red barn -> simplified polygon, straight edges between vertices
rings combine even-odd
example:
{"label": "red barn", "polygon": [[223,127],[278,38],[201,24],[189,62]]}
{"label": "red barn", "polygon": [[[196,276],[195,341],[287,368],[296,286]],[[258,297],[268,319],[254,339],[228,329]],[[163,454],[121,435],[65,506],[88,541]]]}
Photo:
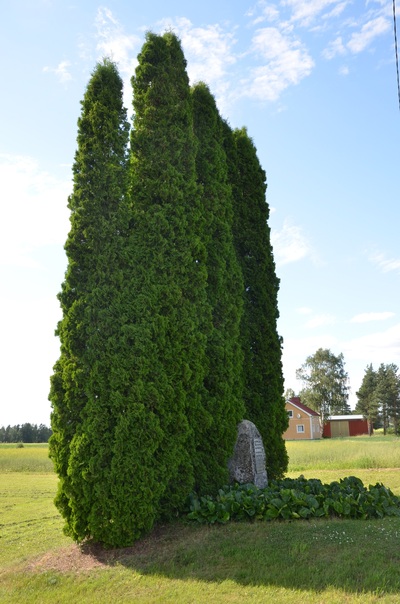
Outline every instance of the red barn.
{"label": "red barn", "polygon": [[338,415],[336,416],[330,416],[324,426],[323,437],[328,438],[345,437],[363,435],[369,435],[369,422],[361,415]]}

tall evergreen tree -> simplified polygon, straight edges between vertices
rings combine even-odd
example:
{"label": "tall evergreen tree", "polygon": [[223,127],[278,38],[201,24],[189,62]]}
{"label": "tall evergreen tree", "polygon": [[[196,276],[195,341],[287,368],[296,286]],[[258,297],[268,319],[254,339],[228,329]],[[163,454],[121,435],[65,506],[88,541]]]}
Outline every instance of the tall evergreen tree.
{"label": "tall evergreen tree", "polygon": [[366,368],[360,389],[356,393],[357,399],[358,399],[355,410],[358,413],[360,413],[368,420],[370,436],[372,433],[372,426],[377,419],[379,414],[379,403],[375,395],[375,391],[377,383],[377,375],[373,368],[372,363]]}
{"label": "tall evergreen tree", "polygon": [[137,358],[132,368],[132,375],[138,400],[158,418],[161,432],[154,454],[159,480],[163,487],[160,505],[160,514],[167,517],[181,507],[194,485],[194,463],[196,459],[196,425],[211,426],[212,415],[202,403],[206,370],[206,353],[207,334],[211,328],[211,316],[206,291],[207,281],[205,245],[202,241],[202,215],[195,168],[196,143],[193,128],[192,106],[185,59],[178,39],[171,32],[160,36],[149,33],[138,59],[139,63],[132,81],[133,88],[134,126],[131,136],[131,195],[134,212],[131,244],[136,294],[133,344]]}
{"label": "tall evergreen tree", "polygon": [[[122,102],[122,81],[114,64],[107,60],[95,68],[84,96],[81,116],[78,122],[78,146],[73,167],[74,185],[69,201],[71,213],[71,228],[66,245],[68,268],[59,298],[63,313],[58,329],[61,345],[61,355],[55,366],[51,382],[52,421],[53,435],[50,442],[50,453],[60,478],[56,503],[67,522],[67,532],[78,541],[88,537],[112,545],[128,545],[145,529],[150,527],[157,513],[157,498],[159,491],[157,477],[146,471],[147,466],[152,464],[156,438],[159,431],[158,420],[144,413],[142,407],[136,403],[131,382],[132,351],[129,338],[131,328],[133,291],[130,286],[127,229],[129,214],[127,195],[127,148],[129,128]],[[125,462],[121,468],[121,451]]]}
{"label": "tall evergreen tree", "polygon": [[277,320],[279,316],[277,301],[279,282],[276,274],[268,224],[269,208],[265,198],[266,188],[266,175],[259,162],[254,144],[245,129],[230,131],[229,125],[225,124],[225,145],[230,167],[230,179],[233,186],[234,214],[233,230],[236,253],[241,267],[244,281],[244,307],[241,328],[241,340],[244,357],[244,400],[247,418],[255,423],[261,434],[265,444],[267,469],[271,478],[280,478],[287,469],[288,457],[282,435],[286,428],[288,422],[283,394],[283,379],[281,359],[281,349],[282,343],[277,331]]}
{"label": "tall evergreen tree", "polygon": [[211,425],[195,425],[196,459],[195,469],[196,485],[204,492],[213,492],[227,482],[227,462],[232,453],[237,433],[237,423],[244,418],[242,368],[242,352],[240,344],[240,322],[242,314],[243,279],[234,248],[232,230],[233,224],[232,192],[229,182],[226,156],[223,148],[222,123],[214,98],[205,84],[200,82],[192,90],[195,135],[199,141],[196,158],[197,177],[200,184],[204,230],[203,238],[207,254],[207,294],[212,313],[212,326],[207,335],[207,355],[208,365],[203,403],[211,418]]}
{"label": "tall evergreen tree", "polygon": [[398,367],[393,364],[381,364],[377,372],[376,383],[376,387],[374,392],[375,404],[379,405],[380,412],[383,425],[384,434],[386,434],[391,421],[394,426],[395,434],[398,434],[398,429],[400,417],[400,378],[398,374]]}

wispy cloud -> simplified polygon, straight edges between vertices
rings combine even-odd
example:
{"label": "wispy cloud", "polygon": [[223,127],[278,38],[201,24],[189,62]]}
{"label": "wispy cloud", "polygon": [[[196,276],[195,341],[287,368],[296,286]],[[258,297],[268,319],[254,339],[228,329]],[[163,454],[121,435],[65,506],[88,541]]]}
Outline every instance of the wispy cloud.
{"label": "wispy cloud", "polygon": [[235,34],[235,27],[225,29],[218,24],[212,24],[202,27],[195,27],[189,19],[185,18],[164,19],[158,24],[162,31],[170,29],[176,32],[181,39],[182,45],[188,64],[188,74],[192,83],[203,80],[207,82],[217,97],[222,97],[229,87],[229,68],[236,63],[238,59],[234,52],[234,47],[236,43]]}
{"label": "wispy cloud", "polygon": [[101,7],[97,12],[95,23],[97,34],[97,46],[96,48],[99,58],[108,57],[118,65],[119,71],[124,82],[124,102],[127,107],[130,107],[132,100],[132,93],[130,84],[130,80],[135,70],[137,63],[137,54],[143,42],[141,37],[131,34],[126,34],[123,27],[109,8]]}
{"label": "wispy cloud", "polygon": [[281,230],[271,232],[271,239],[274,250],[274,255],[277,265],[282,265],[298,261],[312,255],[313,251],[311,246],[303,232],[300,226],[292,225],[286,220]]}
{"label": "wispy cloud", "polygon": [[327,48],[323,50],[322,54],[326,59],[330,60],[337,56],[346,54],[346,48],[343,43],[342,37],[339,36],[329,44]]}
{"label": "wispy cloud", "polygon": [[375,38],[387,32],[391,27],[389,20],[383,16],[380,16],[369,21],[362,26],[361,31],[353,33],[350,40],[347,45],[351,52],[355,54],[361,52],[367,48]]}
{"label": "wispy cloud", "polygon": [[355,316],[351,319],[351,323],[364,323],[374,321],[382,321],[386,320],[395,316],[395,312],[370,312],[368,313],[362,313]]}
{"label": "wispy cloud", "polygon": [[250,78],[244,78],[241,82],[243,96],[264,100],[275,101],[288,86],[297,84],[311,73],[314,66],[314,61],[301,41],[292,35],[284,34],[278,28],[268,27],[257,30],[252,41],[251,52],[262,64],[250,70]]}
{"label": "wispy cloud", "polygon": [[33,255],[35,249],[52,244],[64,244],[69,228],[67,197],[71,189],[71,181],[61,181],[42,170],[36,161],[29,157],[0,154],[0,181],[2,185],[2,198],[7,200],[6,213],[0,223],[0,265],[38,267]]}
{"label": "wispy cloud", "polygon": [[[304,29],[308,32],[335,27],[336,35],[321,54],[327,59],[358,53],[367,48],[376,37],[386,32],[390,26],[390,21],[382,4],[361,13],[360,22],[349,21],[345,16],[350,0],[259,0],[246,14],[249,28],[254,31],[248,48],[237,50],[238,25],[230,23],[214,23],[198,26],[185,17],[164,18],[154,25],[154,31],[173,30],[180,37],[188,64],[188,74],[192,83],[201,80],[206,81],[215,95],[220,109],[224,112],[234,102],[243,98],[259,101],[276,102],[287,88],[297,85],[311,74],[315,66],[315,59],[304,42]],[[97,39],[97,54],[109,56],[117,62],[125,84],[125,103],[129,106],[131,102],[129,80],[134,72],[137,62],[136,56],[143,42],[142,38],[127,32],[110,9],[103,6],[99,8],[96,17]],[[349,70],[345,66],[339,73],[347,75]],[[259,28],[261,22],[268,26]]]}
{"label": "wispy cloud", "polygon": [[255,7],[247,11],[246,16],[252,18],[251,25],[254,26],[266,21],[269,22],[275,22],[279,20],[280,13],[277,5],[269,2],[267,4],[266,0],[260,0]]}
{"label": "wispy cloud", "polygon": [[304,27],[310,26],[315,20],[328,10],[329,12],[325,15],[331,17],[336,17],[341,14],[348,3],[347,1],[339,0],[282,0],[281,4],[290,8],[292,12],[291,17],[291,21],[297,22]]}
{"label": "wispy cloud", "polygon": [[132,75],[137,62],[135,50],[139,48],[143,41],[137,36],[125,33],[124,29],[110,9],[101,6],[97,12],[95,23],[97,30],[97,50],[101,56],[105,56],[110,58],[118,64],[121,73]]}
{"label": "wispy cloud", "polygon": [[[303,78],[309,75],[314,65],[313,61],[304,45],[291,34],[281,32],[278,27],[267,27],[256,30],[249,49],[241,54],[235,53],[236,35],[236,27],[224,28],[216,23],[203,27],[195,27],[187,18],[165,19],[160,24],[163,30],[171,29],[179,35],[188,63],[188,72],[191,82],[206,80],[217,97],[219,106],[226,104],[231,100],[244,97],[264,101],[276,101],[287,87],[298,84]],[[273,18],[270,10],[269,17]]]}
{"label": "wispy cloud", "polygon": [[393,271],[400,272],[400,258],[387,258],[386,254],[381,252],[377,252],[370,256],[370,260],[377,266],[385,273]]}
{"label": "wispy cloud", "polygon": [[57,67],[53,68],[46,65],[43,69],[44,72],[54,73],[57,77],[61,84],[65,84],[73,79],[69,69],[71,65],[70,61],[65,60],[60,62]]}

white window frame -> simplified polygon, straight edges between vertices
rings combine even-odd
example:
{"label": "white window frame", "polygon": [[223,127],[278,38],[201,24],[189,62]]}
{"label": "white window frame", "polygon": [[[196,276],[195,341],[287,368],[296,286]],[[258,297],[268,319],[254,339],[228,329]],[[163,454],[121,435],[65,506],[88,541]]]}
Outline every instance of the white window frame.
{"label": "white window frame", "polygon": [[300,424],[296,426],[297,432],[298,433],[303,433],[305,432],[305,428],[304,424]]}
{"label": "white window frame", "polygon": [[289,410],[287,411],[289,419],[292,419],[293,417],[293,410]]}

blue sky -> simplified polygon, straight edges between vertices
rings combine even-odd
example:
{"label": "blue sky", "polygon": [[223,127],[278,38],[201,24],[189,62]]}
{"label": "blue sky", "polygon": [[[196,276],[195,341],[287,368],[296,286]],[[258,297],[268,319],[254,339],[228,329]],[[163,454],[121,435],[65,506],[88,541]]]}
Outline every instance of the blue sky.
{"label": "blue sky", "polygon": [[399,151],[400,115],[398,103],[393,28],[392,0],[301,0],[196,2],[189,0],[134,2],[118,0],[77,2],[58,0],[17,0],[2,3],[0,30],[1,59],[0,194],[2,219],[0,225],[0,276],[1,298],[0,329],[0,425],[29,422],[49,424],[49,377],[60,350],[54,332],[60,313],[57,297],[67,264],[63,248],[69,227],[67,201],[71,186],[71,167],[76,147],[77,121],[84,90],[97,60],[108,55],[117,62],[125,84],[125,101],[131,115],[131,78],[146,31],[174,30],[181,38],[191,81],[205,80],[216,97],[221,112],[233,127],[247,126],[268,179],[267,199],[271,209],[270,223],[278,275],[281,280],[279,332],[284,340],[283,364],[286,388],[300,389],[294,371],[321,346],[343,354],[350,380],[352,408],[367,364],[400,363],[400,218]]}

